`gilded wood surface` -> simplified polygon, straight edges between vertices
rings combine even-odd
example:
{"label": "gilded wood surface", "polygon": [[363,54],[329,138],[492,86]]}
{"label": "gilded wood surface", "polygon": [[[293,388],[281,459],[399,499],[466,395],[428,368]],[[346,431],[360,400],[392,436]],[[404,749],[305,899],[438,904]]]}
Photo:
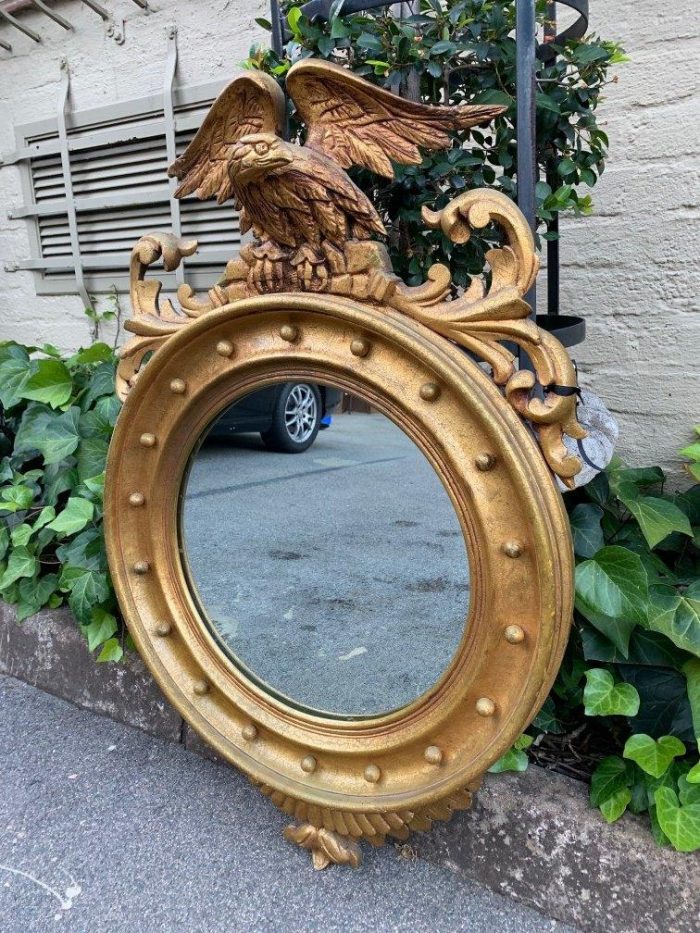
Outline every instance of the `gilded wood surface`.
{"label": "gilded wood surface", "polygon": [[[401,839],[468,806],[484,771],[510,746],[544,701],[564,650],[572,609],[572,557],[565,515],[549,469],[569,484],[581,465],[564,448],[561,435],[583,436],[574,411],[575,372],[562,345],[531,322],[524,297],[538,270],[531,232],[514,203],[494,191],[471,191],[438,212],[424,211],[425,222],[458,244],[489,223],[501,228],[502,244],[488,253],[489,274],[456,297],[447,267],[434,265],[424,286],[409,288],[393,273],[385,247],[374,239],[384,231],[373,207],[344,173],[352,164],[390,175],[392,162],[416,163],[422,147],[445,147],[449,130],[489,120],[495,108],[432,108],[405,102],[328,63],[305,61],[291,69],[286,83],[309,130],[305,147],[286,143],[277,136],[283,103],[275,81],[255,72],[236,79],[217,100],[189,148],[170,168],[182,181],[178,193],[234,200],[254,237],[204,297],[179,287],[177,304],[160,298],[161,282],[146,279],[147,269],[160,259],[169,272],[196,249],[196,242],[154,232],[138,240],[131,257],[132,339],[122,348],[117,383],[125,404],[112,441],[107,472],[105,519],[109,560],[119,601],[139,650],[170,701],[221,755],[238,765],[274,803],[297,821],[286,837],[312,852],[315,865],[360,863],[359,840],[379,845],[389,836]],[[349,722],[293,709],[220,652],[191,593],[179,540],[178,503],[187,462],[203,430],[231,401],[276,379],[324,382],[363,396],[400,426],[424,452],[445,485],[460,520],[473,574],[472,606],[458,654],[436,685],[412,704],[389,715]],[[507,341],[528,353],[534,372],[518,370]],[[543,458],[523,420],[535,429]],[[490,378],[474,359],[488,363]]]}

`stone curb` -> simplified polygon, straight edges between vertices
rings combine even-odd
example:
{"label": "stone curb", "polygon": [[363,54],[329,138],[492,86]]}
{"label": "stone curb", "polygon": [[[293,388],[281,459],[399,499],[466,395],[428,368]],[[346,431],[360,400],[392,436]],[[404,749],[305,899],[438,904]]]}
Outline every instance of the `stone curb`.
{"label": "stone curb", "polygon": [[[611,827],[587,804],[587,789],[575,780],[532,767],[526,773],[488,776],[472,810],[454,817],[450,823],[436,823],[430,833],[413,836],[410,849],[422,857],[584,930],[627,933],[693,933],[700,928],[700,859],[656,847],[643,820],[628,815]],[[96,664],[70,613],[64,609],[45,611],[17,625],[13,608],[0,601],[0,670],[78,705],[215,759],[213,754],[164,699],[141,659],[131,654],[123,664]]]}

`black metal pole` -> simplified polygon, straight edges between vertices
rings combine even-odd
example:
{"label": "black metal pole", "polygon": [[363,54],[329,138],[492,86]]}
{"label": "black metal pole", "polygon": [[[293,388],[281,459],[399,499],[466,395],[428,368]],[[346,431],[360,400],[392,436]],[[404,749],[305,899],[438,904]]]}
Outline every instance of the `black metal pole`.
{"label": "black metal pole", "polygon": [[279,58],[282,55],[284,43],[283,38],[283,27],[280,9],[279,0],[271,0],[270,9],[271,7],[271,41],[272,49]]}
{"label": "black metal pole", "polygon": [[[537,49],[536,34],[535,0],[516,0],[516,86],[517,182],[517,201],[534,234],[536,222],[536,203],[535,196],[536,174],[535,87],[536,53]],[[524,296],[531,307],[533,318],[536,313],[536,285]]]}
{"label": "black metal pole", "polygon": [[[547,241],[547,315],[558,315],[560,311],[560,268],[559,217],[558,212],[547,226],[548,232],[556,234],[558,238]],[[557,17],[556,2],[547,2],[546,19],[544,29],[544,41],[546,45],[551,43],[556,39],[557,23]],[[547,183],[554,189],[558,184],[558,178],[556,172],[556,167],[552,166],[547,174]]]}

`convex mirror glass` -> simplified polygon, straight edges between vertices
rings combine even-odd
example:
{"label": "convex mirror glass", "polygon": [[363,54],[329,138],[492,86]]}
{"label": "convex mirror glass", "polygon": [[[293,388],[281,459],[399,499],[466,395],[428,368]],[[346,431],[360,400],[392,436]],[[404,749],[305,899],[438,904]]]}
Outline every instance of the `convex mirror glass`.
{"label": "convex mirror glass", "polygon": [[409,704],[435,685],[451,662],[464,635],[470,600],[469,566],[462,529],[449,496],[424,454],[393,421],[367,404],[331,386],[307,382],[278,382],[252,392],[228,406],[205,432],[191,459],[181,498],[181,544],[192,590],[218,646],[240,667],[269,690],[305,708],[347,718],[380,715]]}

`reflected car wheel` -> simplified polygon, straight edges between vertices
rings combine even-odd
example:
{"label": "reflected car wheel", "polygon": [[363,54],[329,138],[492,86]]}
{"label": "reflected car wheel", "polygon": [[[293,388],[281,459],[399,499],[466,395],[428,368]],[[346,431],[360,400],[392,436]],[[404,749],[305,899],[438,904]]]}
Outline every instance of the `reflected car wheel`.
{"label": "reflected car wheel", "polygon": [[279,452],[298,453],[305,451],[312,445],[318,433],[322,414],[322,406],[320,392],[314,385],[302,383],[290,383],[284,387],[275,406],[271,428],[260,435],[268,449]]}

